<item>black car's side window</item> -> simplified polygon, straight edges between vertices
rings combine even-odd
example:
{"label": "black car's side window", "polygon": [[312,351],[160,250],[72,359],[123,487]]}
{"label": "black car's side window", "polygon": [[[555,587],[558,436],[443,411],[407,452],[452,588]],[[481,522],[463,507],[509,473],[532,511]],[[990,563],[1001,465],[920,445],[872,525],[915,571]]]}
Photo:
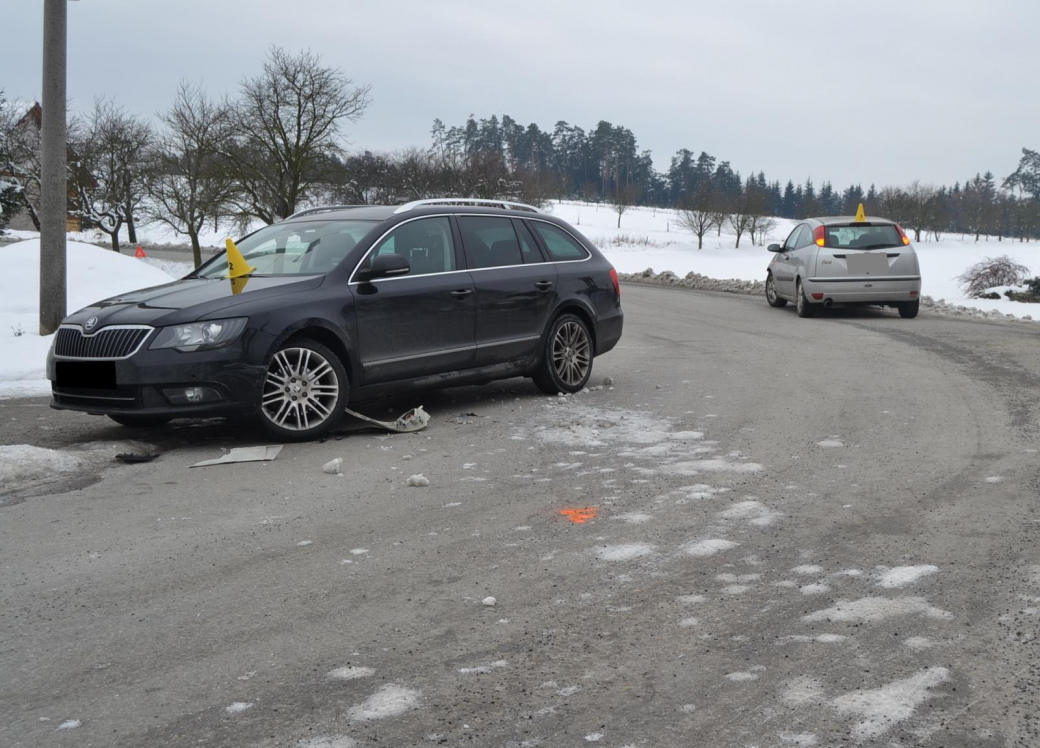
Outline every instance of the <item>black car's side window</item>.
{"label": "black car's side window", "polygon": [[528,228],[522,221],[514,219],[512,222],[520,243],[521,251],[523,258],[524,264],[541,263],[545,261],[543,256]]}
{"label": "black car's side window", "polygon": [[589,255],[588,251],[583,247],[572,237],[564,231],[553,225],[542,221],[529,222],[542,239],[548,250],[553,261],[572,261],[586,259]]}
{"label": "black car's side window", "polygon": [[409,276],[413,276],[452,271],[456,270],[455,253],[450,222],[447,217],[439,217],[414,220],[397,227],[376,246],[359,268],[367,268],[375,256],[393,254],[404,256],[409,261],[410,269]]}
{"label": "black car's side window", "polygon": [[489,268],[524,264],[522,247],[510,219],[486,216],[459,216],[457,220],[470,269]]}

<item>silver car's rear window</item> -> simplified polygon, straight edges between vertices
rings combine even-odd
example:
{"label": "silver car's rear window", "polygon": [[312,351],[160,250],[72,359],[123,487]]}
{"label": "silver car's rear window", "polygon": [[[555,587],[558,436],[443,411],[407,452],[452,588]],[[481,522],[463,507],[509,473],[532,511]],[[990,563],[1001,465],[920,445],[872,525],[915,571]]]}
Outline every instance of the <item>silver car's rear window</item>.
{"label": "silver car's rear window", "polygon": [[826,242],[825,246],[838,249],[877,249],[905,246],[896,227],[890,224],[880,225],[860,225],[826,226]]}

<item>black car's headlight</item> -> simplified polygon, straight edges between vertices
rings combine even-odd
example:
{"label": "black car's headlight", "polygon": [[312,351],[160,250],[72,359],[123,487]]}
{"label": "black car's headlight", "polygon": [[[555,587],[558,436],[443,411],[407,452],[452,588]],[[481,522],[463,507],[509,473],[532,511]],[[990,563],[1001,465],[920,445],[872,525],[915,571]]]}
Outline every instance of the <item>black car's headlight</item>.
{"label": "black car's headlight", "polygon": [[182,352],[190,352],[215,349],[227,346],[235,340],[245,328],[248,318],[234,318],[230,319],[205,321],[166,327],[162,328],[149,347],[151,349],[173,348]]}

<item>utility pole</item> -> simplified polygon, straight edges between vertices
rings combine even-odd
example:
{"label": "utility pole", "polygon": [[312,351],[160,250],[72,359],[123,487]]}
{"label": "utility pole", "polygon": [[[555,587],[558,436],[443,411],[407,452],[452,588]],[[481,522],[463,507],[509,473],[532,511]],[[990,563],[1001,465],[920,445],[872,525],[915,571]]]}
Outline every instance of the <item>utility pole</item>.
{"label": "utility pole", "polygon": [[49,335],[55,332],[66,315],[66,221],[67,209],[66,76],[67,0],[44,0],[44,19],[41,146],[42,155],[41,182],[41,217],[39,326],[41,335]]}

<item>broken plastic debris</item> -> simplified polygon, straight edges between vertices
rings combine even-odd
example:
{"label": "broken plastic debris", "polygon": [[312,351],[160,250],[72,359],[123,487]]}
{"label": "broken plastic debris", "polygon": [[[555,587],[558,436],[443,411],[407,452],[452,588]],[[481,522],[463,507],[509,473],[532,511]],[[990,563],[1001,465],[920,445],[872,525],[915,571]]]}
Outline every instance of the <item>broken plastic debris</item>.
{"label": "broken plastic debris", "polygon": [[191,468],[221,464],[273,460],[277,457],[282,449],[282,445],[233,448],[228,453],[217,459],[201,461],[190,466]]}
{"label": "broken plastic debris", "polygon": [[429,416],[421,406],[408,411],[392,423],[373,419],[348,409],[344,412],[351,416],[392,432],[401,433],[412,433],[423,429],[428,425]]}
{"label": "broken plastic debris", "polygon": [[491,607],[495,606],[497,602],[496,598],[492,596],[488,596],[481,601],[483,605]]}
{"label": "broken plastic debris", "polygon": [[417,474],[409,477],[406,482],[406,485],[412,487],[425,487],[430,485],[430,481],[422,474]]}
{"label": "broken plastic debris", "polygon": [[343,460],[342,458],[336,458],[324,464],[322,468],[323,472],[327,474],[340,474]]}
{"label": "broken plastic debris", "polygon": [[559,513],[572,522],[578,524],[583,524],[596,517],[599,510],[595,507],[583,507],[581,508],[567,508],[559,510]]}

